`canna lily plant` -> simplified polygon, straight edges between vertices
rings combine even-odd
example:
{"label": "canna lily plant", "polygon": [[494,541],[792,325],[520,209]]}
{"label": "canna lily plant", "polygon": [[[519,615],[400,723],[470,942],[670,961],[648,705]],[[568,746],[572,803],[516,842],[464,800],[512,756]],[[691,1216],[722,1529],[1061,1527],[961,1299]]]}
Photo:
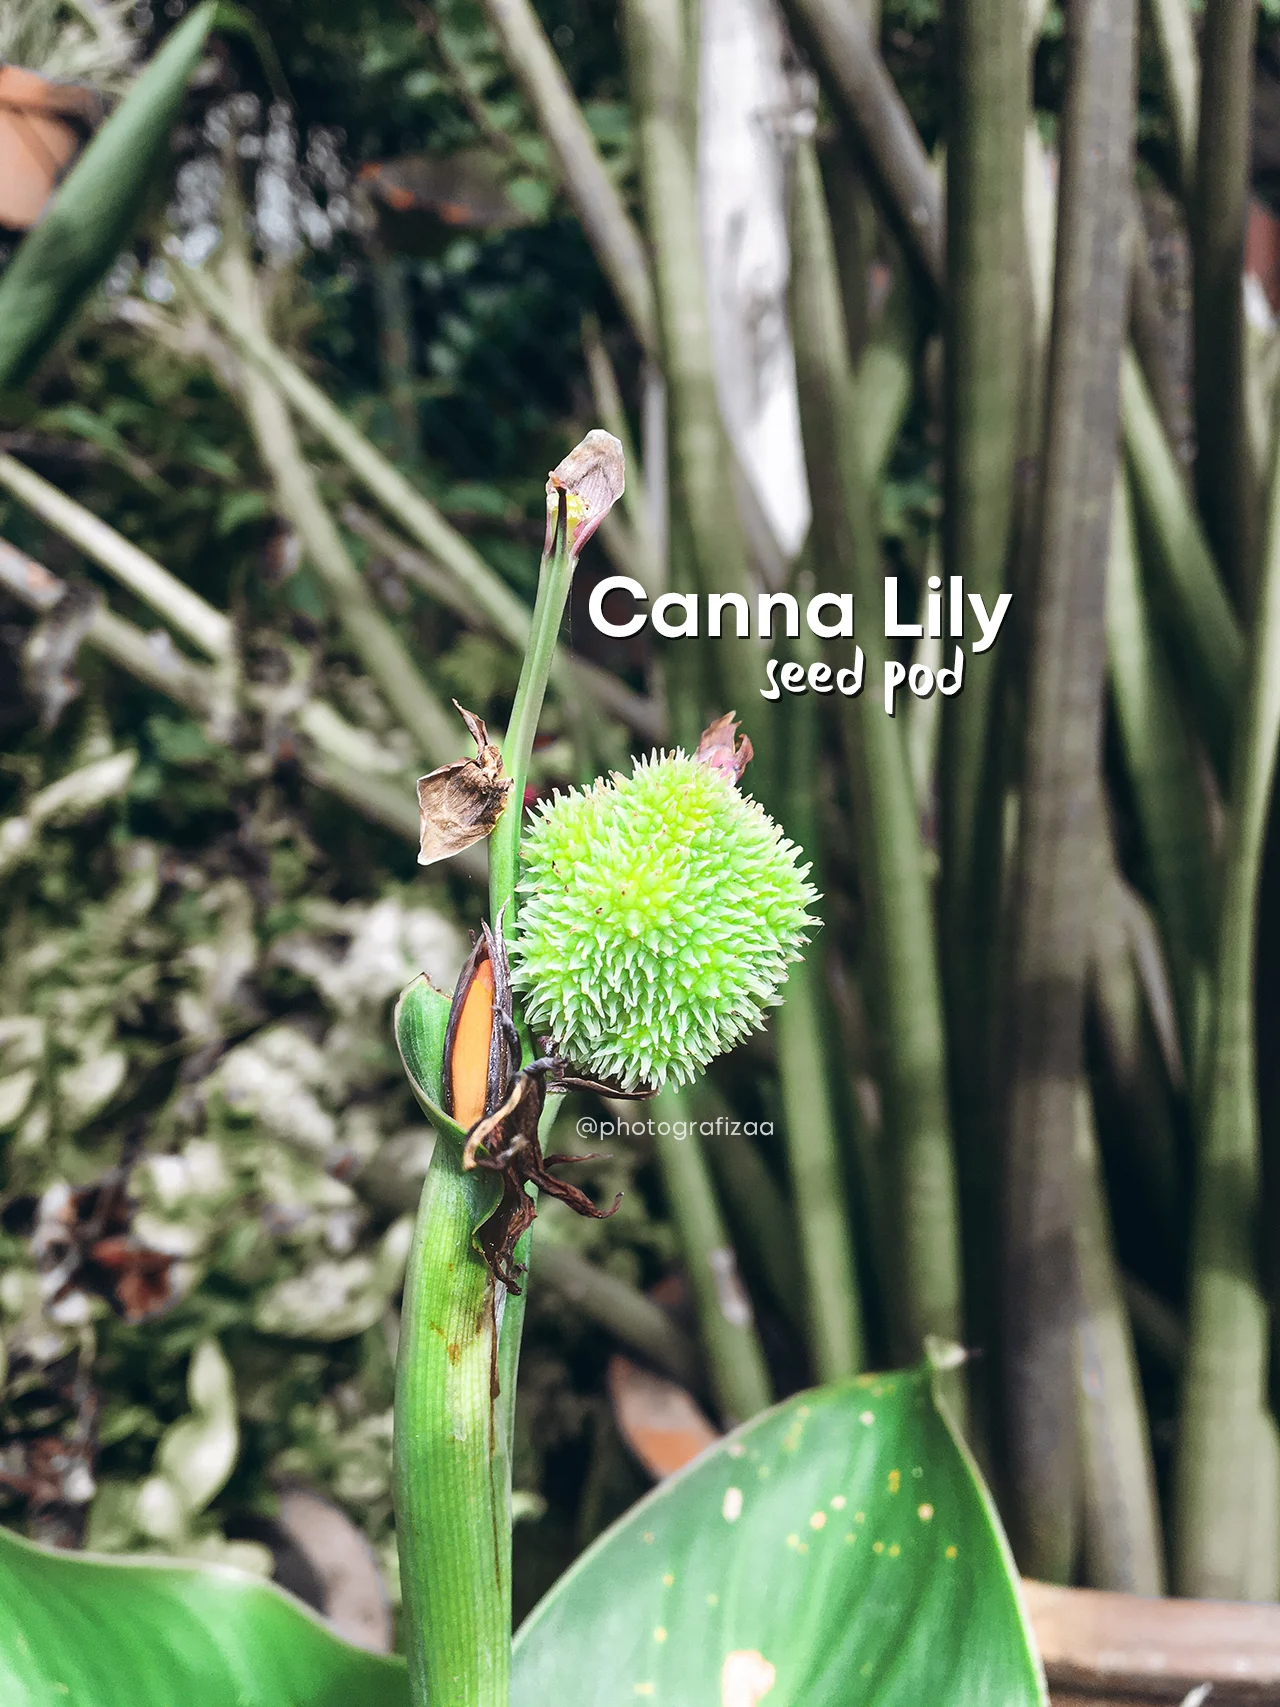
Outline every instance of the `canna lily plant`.
{"label": "canna lily plant", "polygon": [[654,1491],[587,1551],[511,1639],[511,1466],[514,1395],[537,1195],[547,1191],[587,1216],[611,1214],[551,1170],[580,1158],[542,1152],[559,1094],[584,1087],[637,1098],[696,1077],[711,1059],[763,1022],[816,923],[803,854],[741,786],[752,748],[729,713],[710,726],[693,752],[654,753],[621,774],[552,798],[523,823],[524,788],[533,740],[577,557],[623,487],[622,447],[596,431],[549,476],[547,533],[532,631],[506,741],[500,751],[478,717],[462,712],[477,749],[419,783],[424,864],[491,837],[491,911],[450,995],[417,978],[396,1006],[395,1035],[414,1094],[439,1133],[418,1213],[399,1336],[394,1449],[405,1663],[350,1648],[282,1592],[225,1568],[55,1554],[0,1531],[0,1701],[21,1707],[63,1698],[87,1707],[231,1707],[540,1707],[553,1698],[584,1707],[647,1699],[680,1707],[834,1706],[852,1699],[893,1707],[924,1700],[1029,1707],[1047,1700],[1009,1553],[987,1494],[935,1391],[934,1368],[845,1380],[765,1410]]}

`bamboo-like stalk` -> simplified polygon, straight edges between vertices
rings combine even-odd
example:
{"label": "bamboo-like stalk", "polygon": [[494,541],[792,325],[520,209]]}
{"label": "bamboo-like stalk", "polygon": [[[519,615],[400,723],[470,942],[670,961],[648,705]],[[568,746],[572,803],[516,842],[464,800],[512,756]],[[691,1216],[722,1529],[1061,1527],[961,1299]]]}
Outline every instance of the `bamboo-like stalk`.
{"label": "bamboo-like stalk", "polygon": [[1254,1561],[1275,1556],[1280,1542],[1280,1512],[1271,1479],[1273,1442],[1266,1432],[1265,1381],[1268,1346],[1267,1307],[1258,1276],[1256,1238],[1260,1201],[1259,1121],[1256,1086],[1254,975],[1259,884],[1280,729],[1280,674],[1274,664],[1280,649],[1280,454],[1271,473],[1263,571],[1250,638],[1246,692],[1238,723],[1224,852],[1212,1028],[1205,1069],[1190,1271],[1188,1341],[1175,1479],[1175,1585],[1177,1592],[1217,1598],[1275,1598],[1280,1583],[1258,1583]]}
{"label": "bamboo-like stalk", "polygon": [[[954,66],[952,122],[948,136],[946,350],[943,556],[945,574],[965,576],[965,592],[979,592],[990,609],[1007,582],[1014,513],[1014,479],[1026,354],[1028,290],[1023,213],[1024,134],[1029,104],[1029,79],[1022,35],[1024,0],[972,0],[949,10],[950,49]],[[969,987],[963,1007],[971,1010],[974,973],[980,988],[986,985],[979,962],[992,938],[993,909],[1000,882],[998,848],[978,850],[978,817],[1000,807],[989,785],[992,713],[999,653],[968,659],[964,689],[944,721],[942,817],[945,907],[953,944],[948,977]]]}
{"label": "bamboo-like stalk", "polygon": [[1165,89],[1176,142],[1180,186],[1185,206],[1191,206],[1196,178],[1200,64],[1191,19],[1191,9],[1184,0],[1150,0],[1150,15],[1157,41]]}
{"label": "bamboo-like stalk", "polygon": [[[457,720],[428,685],[394,627],[378,607],[369,586],[352,561],[298,443],[288,405],[270,380],[248,363],[242,369],[240,395],[258,454],[270,477],[278,507],[294,528],[307,558],[325,588],[335,618],[367,672],[428,762],[439,766],[457,757],[462,742]],[[227,250],[223,268],[229,294],[246,323],[265,336],[259,286],[247,256],[235,245]]]}
{"label": "bamboo-like stalk", "polygon": [[595,141],[530,0],[483,0],[484,12],[497,35],[509,67],[528,100],[598,260],[643,349],[656,355],[659,328],[645,247],[598,152]]}
{"label": "bamboo-like stalk", "polygon": [[797,148],[793,202],[793,320],[802,425],[814,512],[813,557],[824,586],[854,594],[857,633],[866,655],[864,696],[843,701],[843,731],[854,787],[853,831],[870,938],[870,990],[876,1002],[890,1154],[896,1168],[897,1356],[915,1359],[927,1334],[960,1342],[963,1332],[956,1188],[946,1089],[946,1054],[930,891],[906,747],[899,719],[887,717],[878,700],[886,656],[881,620],[882,590],[878,543],[851,394],[840,290],[819,170],[812,145],[802,141]]}
{"label": "bamboo-like stalk", "polygon": [[[673,497],[696,588],[703,593],[750,592],[751,582],[747,542],[733,494],[733,461],[721,418],[714,371],[701,245],[685,31],[679,0],[626,0],[623,12],[646,223],[654,256],[659,328],[670,408]],[[735,634],[707,644],[706,660],[720,705],[734,706],[748,684],[762,682],[760,646]],[[770,724],[761,720],[751,732],[763,772],[770,775]]]}
{"label": "bamboo-like stalk", "polygon": [[652,1101],[655,1151],[693,1298],[711,1386],[722,1418],[728,1424],[744,1421],[767,1407],[772,1398],[769,1376],[756,1331],[751,1303],[739,1276],[735,1252],[726,1232],[708,1168],[691,1120],[687,1098],[670,1086]]}
{"label": "bamboo-like stalk", "polygon": [[1081,1279],[1081,1308],[1076,1328],[1082,1444],[1085,1529],[1085,1564],[1088,1586],[1145,1595],[1161,1595],[1164,1583],[1163,1550],[1149,1429],[1135,1361],[1130,1325],[1116,1266],[1089,1091],[1083,1079],[1077,1082],[1076,1164],[1081,1182],[1075,1248]]}
{"label": "bamboo-like stalk", "polygon": [[1107,600],[1107,645],[1112,697],[1151,877],[1152,889],[1175,996],[1183,1055],[1194,1083],[1209,1011],[1209,977],[1213,954],[1214,878],[1202,786],[1171,671],[1149,608],[1139,561],[1126,479],[1121,471],[1116,481]]}
{"label": "bamboo-like stalk", "polygon": [[597,414],[603,425],[623,444],[628,470],[627,488],[623,498],[623,506],[634,542],[639,571],[637,575],[652,598],[664,589],[663,565],[648,474],[635,455],[619,384],[595,316],[587,316],[583,324],[583,345],[589,379]]}
{"label": "bamboo-like stalk", "polygon": [[[945,269],[945,234],[941,191],[908,111],[880,55],[871,26],[862,8],[841,0],[784,0],[784,8],[797,35],[808,47],[828,93],[842,119],[862,145],[874,169],[886,207],[927,276],[941,288]],[[1022,23],[1019,17],[1016,40],[1022,40]]]}
{"label": "bamboo-like stalk", "polygon": [[[774,1025],[792,1191],[806,1282],[808,1344],[814,1373],[824,1382],[855,1374],[864,1364],[865,1343],[851,1223],[846,1204],[821,997],[821,960],[814,949],[792,969]],[[819,843],[814,791],[819,764],[817,707],[812,695],[795,697],[785,708],[785,732],[781,746],[786,776],[778,779],[778,796],[786,801],[783,820],[789,833],[808,852],[815,854]]]}
{"label": "bamboo-like stalk", "polygon": [[177,577],[82,506],[7,453],[0,453],[0,485],[37,517],[89,557],[215,663],[229,659],[234,643],[229,619],[184,584]]}
{"label": "bamboo-like stalk", "polygon": [[1243,642],[1238,621],[1227,597],[1173,451],[1168,444],[1136,358],[1126,352],[1122,367],[1122,421],[1125,449],[1133,483],[1136,513],[1151,547],[1147,559],[1151,575],[1153,601],[1164,620],[1177,661],[1183,668],[1199,725],[1220,778],[1225,782],[1230,764],[1232,725],[1244,671]]}
{"label": "bamboo-like stalk", "polygon": [[[991,607],[1011,584],[1018,508],[1015,469],[1030,403],[1025,382],[1033,358],[1024,202],[1025,134],[1030,105],[1023,0],[976,0],[947,7],[949,50],[954,64],[947,160],[942,568]],[[965,1244],[965,1273],[970,1323],[981,1344],[992,1342],[998,1312],[990,1253],[998,1243],[999,1199],[994,991],[1003,867],[1004,776],[997,714],[1004,656],[999,648],[966,657],[964,690],[941,711],[932,700],[918,708],[939,719],[940,936]],[[984,1388],[991,1378],[984,1368],[975,1374]]]}
{"label": "bamboo-like stalk", "polygon": [[1245,364],[1246,338],[1241,284],[1249,193],[1250,120],[1257,7],[1253,0],[1207,0],[1201,43],[1201,85],[1195,189],[1190,208],[1193,272],[1194,401],[1197,441],[1196,482],[1205,529],[1239,609],[1249,609],[1254,573],[1256,480],[1247,425]]}
{"label": "bamboo-like stalk", "polygon": [[1074,1153],[1096,820],[1105,644],[1105,590],[1119,405],[1119,371],[1127,304],[1127,236],[1132,164],[1134,0],[1083,0],[1068,16],[1069,71],[1063,121],[1053,328],[1050,355],[1039,580],[1035,596],[1007,1014],[1008,1127],[1003,1318],[1012,1526],[1022,1569],[1050,1581],[1068,1581],[1075,1555],[1080,1483],[1071,1377],[1078,1280],[1073,1247],[1079,1192]]}

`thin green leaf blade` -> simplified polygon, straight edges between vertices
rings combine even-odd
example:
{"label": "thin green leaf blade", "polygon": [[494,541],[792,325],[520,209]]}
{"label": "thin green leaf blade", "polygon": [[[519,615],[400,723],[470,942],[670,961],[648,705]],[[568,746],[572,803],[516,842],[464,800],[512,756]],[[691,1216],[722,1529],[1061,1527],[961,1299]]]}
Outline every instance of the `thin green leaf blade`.
{"label": "thin green leaf blade", "polygon": [[199,61],[217,10],[215,0],[205,0],[167,39],[58,190],[48,210],[23,243],[0,281],[0,387],[22,382],[54,342],[86,296],[106,272],[126,242],[166,143],[189,79]]}
{"label": "thin green leaf blade", "polygon": [[530,1616],[516,1638],[512,1707],[563,1701],[575,1707],[615,1707],[622,1701],[651,1700],[665,1707],[714,1707],[731,1699],[734,1677],[774,1678],[767,1692],[739,1697],[781,1707],[913,1707],[936,1700],[950,1707],[1042,1707],[1047,1698],[1006,1543],[971,1462],[935,1405],[929,1372],[864,1377],[795,1397],[746,1424],[646,1498],[584,1554]]}
{"label": "thin green leaf blade", "polygon": [[368,1653],[339,1639],[295,1601],[273,1587],[232,1568],[95,1557],[47,1550],[0,1529],[0,1696],[6,1707],[46,1707],[54,1701],[101,1707],[235,1707],[404,1707],[408,1702],[407,1672],[401,1660]]}

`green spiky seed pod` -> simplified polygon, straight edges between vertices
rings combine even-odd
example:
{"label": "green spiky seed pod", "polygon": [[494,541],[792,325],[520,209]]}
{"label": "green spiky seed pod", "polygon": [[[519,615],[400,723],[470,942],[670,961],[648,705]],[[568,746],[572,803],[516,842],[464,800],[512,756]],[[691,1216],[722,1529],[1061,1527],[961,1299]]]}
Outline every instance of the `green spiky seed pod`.
{"label": "green spiky seed pod", "polygon": [[816,921],[806,909],[817,897],[801,854],[756,801],[744,796],[724,770],[678,751],[637,761],[630,778],[620,774],[542,804],[524,839],[519,936],[513,948],[514,985],[524,993],[527,1019],[536,1034],[549,1033],[558,1052],[580,1069],[628,1088],[690,1081],[717,1055],[760,1026]]}

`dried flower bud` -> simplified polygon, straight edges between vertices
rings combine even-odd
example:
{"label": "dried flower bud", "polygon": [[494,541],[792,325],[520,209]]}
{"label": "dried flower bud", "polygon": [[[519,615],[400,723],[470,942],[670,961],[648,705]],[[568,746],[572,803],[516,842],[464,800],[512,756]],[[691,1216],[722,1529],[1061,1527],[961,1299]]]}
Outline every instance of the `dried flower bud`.
{"label": "dried flower bud", "polygon": [[551,551],[563,515],[570,556],[575,559],[623,492],[625,485],[625,462],[621,441],[602,429],[593,429],[549,474],[547,484],[547,518],[546,551]]}

